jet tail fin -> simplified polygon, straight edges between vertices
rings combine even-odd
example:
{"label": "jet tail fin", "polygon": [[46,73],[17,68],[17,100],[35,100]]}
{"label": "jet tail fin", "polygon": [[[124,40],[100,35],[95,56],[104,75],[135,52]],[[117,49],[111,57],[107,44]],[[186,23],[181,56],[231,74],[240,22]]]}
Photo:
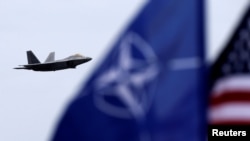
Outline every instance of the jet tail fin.
{"label": "jet tail fin", "polygon": [[16,69],[27,69],[24,67],[15,67],[17,68],[13,68]]}
{"label": "jet tail fin", "polygon": [[46,60],[44,61],[47,62],[51,62],[55,60],[55,52],[51,52],[48,56]]}
{"label": "jet tail fin", "polygon": [[31,64],[40,63],[40,62],[37,58],[33,53],[32,51],[27,51],[27,54],[28,64]]}

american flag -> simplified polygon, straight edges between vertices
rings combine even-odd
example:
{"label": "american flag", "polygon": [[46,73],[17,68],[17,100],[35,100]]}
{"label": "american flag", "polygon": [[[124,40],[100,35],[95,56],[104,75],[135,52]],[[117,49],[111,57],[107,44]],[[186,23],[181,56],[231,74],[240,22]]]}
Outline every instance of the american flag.
{"label": "american flag", "polygon": [[217,60],[211,68],[211,77],[210,75],[211,85],[210,106],[208,115],[210,124],[215,125],[239,125],[246,124],[250,125],[250,7],[248,7],[245,14],[242,19],[229,42]]}

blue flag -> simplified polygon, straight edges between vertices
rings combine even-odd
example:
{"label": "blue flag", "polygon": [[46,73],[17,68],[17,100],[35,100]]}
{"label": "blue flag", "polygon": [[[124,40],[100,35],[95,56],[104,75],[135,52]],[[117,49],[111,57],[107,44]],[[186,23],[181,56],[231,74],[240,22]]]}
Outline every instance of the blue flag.
{"label": "blue flag", "polygon": [[203,3],[199,0],[150,0],[145,6],[135,19],[122,34],[114,46],[103,61],[97,68],[83,87],[77,96],[69,105],[57,128],[52,140],[55,141],[198,141],[205,140],[205,110],[206,96],[204,92],[203,68],[204,64],[203,21]]}

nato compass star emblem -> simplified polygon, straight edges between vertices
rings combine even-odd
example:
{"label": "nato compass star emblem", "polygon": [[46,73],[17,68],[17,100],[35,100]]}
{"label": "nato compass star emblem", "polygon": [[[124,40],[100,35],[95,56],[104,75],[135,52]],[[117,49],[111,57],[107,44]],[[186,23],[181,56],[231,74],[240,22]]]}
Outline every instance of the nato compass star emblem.
{"label": "nato compass star emblem", "polygon": [[[141,37],[137,34],[133,32],[129,32],[129,33],[125,35],[123,39],[122,39],[118,48],[118,56],[112,65],[107,69],[99,76],[95,82],[96,90],[94,97],[94,102],[96,107],[100,110],[106,114],[120,118],[134,118],[138,119],[143,118],[149,108],[149,107],[152,102],[152,97],[149,96],[147,88],[156,78],[159,72],[158,61],[157,57],[154,52],[151,46]],[[123,106],[112,103],[106,100],[104,96],[113,96],[119,99],[123,104]]]}

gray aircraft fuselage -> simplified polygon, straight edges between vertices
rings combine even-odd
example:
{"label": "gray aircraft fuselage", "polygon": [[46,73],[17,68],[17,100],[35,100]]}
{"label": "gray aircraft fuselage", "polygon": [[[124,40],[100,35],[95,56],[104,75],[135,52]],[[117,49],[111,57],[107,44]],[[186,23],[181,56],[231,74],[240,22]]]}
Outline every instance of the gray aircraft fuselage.
{"label": "gray aircraft fuselage", "polygon": [[19,65],[23,67],[21,67],[13,68],[16,69],[24,69],[38,71],[53,71],[67,69],[71,68],[75,68],[79,65],[87,62],[91,60],[93,59],[89,57],[84,57],[78,54],[70,56],[64,59],[58,60],[54,60],[54,52],[49,55],[47,59],[44,63],[40,63],[40,62],[35,56],[32,52],[33,51],[27,51],[28,64],[26,65]]}
{"label": "gray aircraft fuselage", "polygon": [[48,63],[38,64],[22,65],[26,68],[24,69],[28,69],[36,71],[53,71],[66,69],[71,68],[76,68],[76,66],[82,64],[91,60],[92,59],[75,59],[73,60],[61,61]]}

